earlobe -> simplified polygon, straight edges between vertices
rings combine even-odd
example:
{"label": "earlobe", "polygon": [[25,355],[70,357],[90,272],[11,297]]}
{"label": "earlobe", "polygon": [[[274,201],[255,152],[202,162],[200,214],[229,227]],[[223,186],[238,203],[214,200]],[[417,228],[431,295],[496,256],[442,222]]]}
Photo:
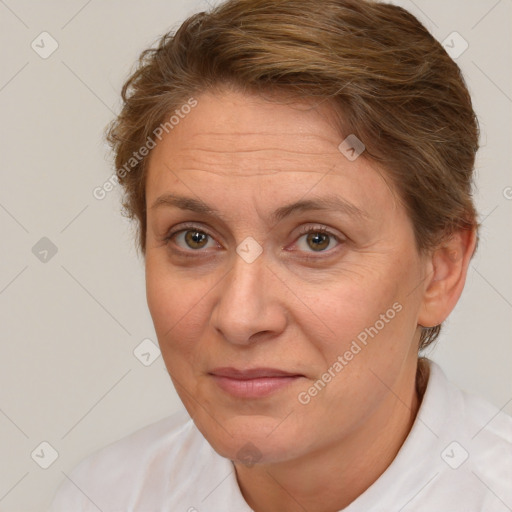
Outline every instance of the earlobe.
{"label": "earlobe", "polygon": [[429,265],[430,272],[425,282],[424,293],[418,319],[418,324],[424,327],[433,327],[441,324],[448,316],[454,308],[459,299],[465,284],[468,267],[476,246],[476,229],[464,229],[455,232],[436,249],[431,253]]}

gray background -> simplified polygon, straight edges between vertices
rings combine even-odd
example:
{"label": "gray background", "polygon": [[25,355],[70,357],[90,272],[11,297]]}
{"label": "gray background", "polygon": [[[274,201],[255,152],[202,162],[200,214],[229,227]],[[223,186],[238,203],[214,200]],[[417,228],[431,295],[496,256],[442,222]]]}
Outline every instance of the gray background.
{"label": "gray background", "polygon": [[[92,191],[110,177],[112,170],[102,130],[120,108],[119,91],[140,51],[192,13],[207,6],[205,0],[102,1],[48,1],[0,0],[0,33],[2,52],[0,71],[1,146],[0,227],[0,323],[2,334],[0,365],[0,511],[43,511],[72,467],[92,451],[181,408],[160,356],[147,366],[156,354],[137,358],[133,352],[145,338],[157,342],[145,301],[143,262],[135,252],[132,226],[120,215],[118,190],[111,191],[103,201],[93,198]],[[511,0],[450,1],[438,0],[394,1],[417,15],[440,42],[456,30],[470,46],[456,59],[467,79],[482,129],[481,149],[477,163],[477,202],[483,224],[479,250],[471,265],[465,291],[436,348],[428,353],[460,387],[481,395],[505,411],[512,413],[511,361],[512,253],[511,97]],[[447,39],[455,52],[463,49],[463,41],[457,36]],[[59,47],[44,60],[39,54],[51,51],[51,40],[41,32],[48,32]],[[52,461],[52,450],[41,442],[48,442],[59,456],[46,470],[41,467]],[[47,241],[39,241],[46,236],[58,250],[53,256]]]}

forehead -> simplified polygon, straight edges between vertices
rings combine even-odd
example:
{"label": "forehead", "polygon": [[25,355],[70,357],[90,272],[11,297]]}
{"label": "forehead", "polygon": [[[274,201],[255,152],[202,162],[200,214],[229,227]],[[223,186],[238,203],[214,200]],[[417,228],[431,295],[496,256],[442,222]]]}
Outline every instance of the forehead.
{"label": "forehead", "polygon": [[[299,103],[268,101],[258,96],[225,91],[214,94],[205,93],[197,97],[197,106],[175,126],[169,134],[164,135],[164,139],[173,139],[171,144],[158,144],[154,151],[157,155],[174,147],[187,158],[221,166],[219,170],[235,161],[239,163],[266,164],[269,159],[279,155],[280,163],[285,164],[292,156],[295,163],[300,163],[300,155],[326,159],[339,156],[337,148],[342,138],[329,121],[329,109],[326,104],[317,106],[309,100]],[[240,173],[247,169],[242,165],[236,169]],[[261,170],[271,170],[271,166],[263,165]],[[255,165],[253,171],[259,166]]]}
{"label": "forehead", "polygon": [[[146,185],[146,195],[149,204],[160,194],[178,189],[191,193],[190,186],[199,194],[209,194],[214,188],[219,199],[235,188],[239,197],[247,194],[251,197],[264,190],[268,200],[294,199],[310,190],[319,193],[327,190],[331,193],[338,191],[355,202],[367,202],[369,196],[370,201],[381,203],[389,199],[390,189],[383,179],[380,171],[365,158],[350,161],[337,149],[343,138],[334,124],[330,107],[325,103],[311,102],[269,101],[257,96],[231,92],[206,93],[196,97],[197,106],[163,137],[151,154]],[[262,204],[266,198],[260,197]]]}

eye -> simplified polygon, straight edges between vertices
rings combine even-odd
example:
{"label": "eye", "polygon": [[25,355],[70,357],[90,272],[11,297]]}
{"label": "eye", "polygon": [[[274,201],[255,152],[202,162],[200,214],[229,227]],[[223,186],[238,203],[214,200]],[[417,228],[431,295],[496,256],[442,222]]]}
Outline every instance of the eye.
{"label": "eye", "polygon": [[[183,251],[191,251],[200,252],[201,249],[218,246],[211,235],[202,228],[192,225],[180,225],[181,229],[177,229],[167,235],[164,241],[168,245],[172,239],[176,245]],[[333,242],[335,242],[334,248],[342,242],[339,237],[324,227],[305,226],[301,231],[297,244],[300,250],[306,252],[315,252],[319,253],[328,252],[333,248]],[[209,241],[212,244],[208,245]]]}
{"label": "eye", "polygon": [[[308,248],[315,252],[328,252],[327,249],[332,246],[332,242],[335,241],[337,247],[341,242],[338,237],[327,229],[323,227],[317,227],[307,226],[301,230],[299,239],[297,245],[303,250],[309,253]],[[301,238],[303,243],[301,245]]]}
{"label": "eye", "polygon": [[216,245],[211,236],[203,230],[193,225],[182,226],[182,229],[173,231],[164,238],[167,245],[173,238],[177,246],[184,250],[189,250],[198,251],[205,248],[208,248],[208,242],[211,241],[214,247]]}

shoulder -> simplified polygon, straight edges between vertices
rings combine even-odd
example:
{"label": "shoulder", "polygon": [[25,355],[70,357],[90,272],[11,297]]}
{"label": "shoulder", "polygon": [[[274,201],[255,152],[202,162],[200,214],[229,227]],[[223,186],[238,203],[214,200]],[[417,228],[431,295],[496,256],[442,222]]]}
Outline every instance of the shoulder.
{"label": "shoulder", "polygon": [[201,456],[200,452],[208,447],[185,410],[181,410],[176,413],[152,424],[139,429],[127,436],[96,451],[81,461],[65,478],[54,499],[50,512],[56,512],[74,510],[88,511],[106,510],[128,510],[131,502],[135,501],[142,488],[151,488],[156,496],[166,491],[168,485],[164,476],[169,474],[171,462],[178,461],[182,466],[193,465],[193,458]]}
{"label": "shoulder", "polygon": [[464,431],[465,437],[469,435],[472,439],[480,436],[490,441],[502,443],[506,446],[512,446],[512,417],[497,407],[481,397],[463,390],[451,382],[437,363],[428,360],[429,373],[427,390],[420,411],[441,426],[441,424]]}
{"label": "shoulder", "polygon": [[[431,375],[429,386],[436,403],[435,407],[440,406],[437,412],[440,416],[438,426],[440,457],[442,461],[439,482],[450,483],[452,489],[466,489],[465,498],[457,492],[458,500],[470,499],[473,504],[478,504],[478,510],[501,510],[500,507],[512,505],[512,493],[509,481],[512,470],[512,418],[501,409],[480,397],[462,390],[450,382],[440,368],[430,361]],[[428,419],[434,423],[433,414]]]}
{"label": "shoulder", "polygon": [[503,411],[504,407],[500,409],[494,405],[478,396],[461,391],[464,405],[464,409],[467,422],[476,429],[473,435],[475,439],[479,437],[492,443],[498,443],[504,446],[512,447],[512,417]]}
{"label": "shoulder", "polygon": [[457,432],[463,440],[477,450],[486,446],[491,447],[501,446],[504,456],[512,449],[512,417],[503,411],[504,407],[500,409],[481,397],[463,390],[458,387],[449,380],[441,369],[436,363],[429,361],[431,377],[429,384],[436,405],[441,405],[438,412],[444,411],[444,424],[453,432]]}
{"label": "shoulder", "polygon": [[478,397],[461,391],[463,397],[465,418],[468,427],[466,431],[468,466],[475,485],[481,488],[485,488],[488,499],[509,507],[512,506],[512,489],[510,485],[510,481],[512,474],[512,418],[501,409]]}

